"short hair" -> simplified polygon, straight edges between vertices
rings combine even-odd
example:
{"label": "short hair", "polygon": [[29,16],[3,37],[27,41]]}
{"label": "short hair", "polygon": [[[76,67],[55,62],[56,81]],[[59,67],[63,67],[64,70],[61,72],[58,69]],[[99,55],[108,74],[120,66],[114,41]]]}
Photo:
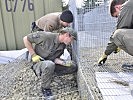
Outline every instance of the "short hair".
{"label": "short hair", "polygon": [[114,13],[115,11],[116,13],[115,6],[117,5],[121,5],[127,1],[128,0],[110,0],[110,4],[109,9],[110,7],[110,13],[112,17]]}

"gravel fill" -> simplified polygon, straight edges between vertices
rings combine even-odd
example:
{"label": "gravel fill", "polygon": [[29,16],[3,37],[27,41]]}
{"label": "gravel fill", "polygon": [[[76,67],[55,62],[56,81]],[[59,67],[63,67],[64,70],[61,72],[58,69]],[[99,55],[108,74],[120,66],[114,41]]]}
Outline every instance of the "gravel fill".
{"label": "gravel fill", "polygon": [[[0,100],[44,100],[44,98],[41,92],[41,82],[35,75],[31,68],[31,66],[32,64],[26,61],[18,60],[17,62],[13,62],[8,64],[1,64],[0,67]],[[76,74],[72,74],[60,76],[57,76],[56,73],[53,77],[52,84],[51,82],[51,87],[55,100],[80,100],[79,95],[78,89],[77,86]]]}

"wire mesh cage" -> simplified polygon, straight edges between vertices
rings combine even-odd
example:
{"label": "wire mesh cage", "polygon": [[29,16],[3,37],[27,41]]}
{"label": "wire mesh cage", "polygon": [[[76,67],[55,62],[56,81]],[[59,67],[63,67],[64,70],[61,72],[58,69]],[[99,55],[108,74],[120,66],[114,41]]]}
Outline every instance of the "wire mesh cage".
{"label": "wire mesh cage", "polygon": [[98,66],[97,64],[98,60],[101,56],[106,48],[108,42],[110,37],[115,29],[117,19],[116,18],[112,18],[109,13],[109,0],[85,0],[86,4],[79,8],[77,6],[76,10],[73,5],[77,5],[77,2],[74,2],[74,0],[70,0],[70,7],[71,9],[77,12],[77,14],[74,13],[75,17],[75,26],[74,26],[78,32],[78,46],[77,44],[78,55],[77,57],[79,66],[78,75],[78,85],[79,93],[82,99],[83,100],[132,100],[133,98],[130,92],[130,88],[129,85],[131,81],[132,83],[132,71],[127,71],[123,70],[121,66],[125,63],[128,64],[132,64],[132,62],[133,58],[122,50],[118,53],[117,54],[113,53],[112,54],[108,56],[108,58],[106,62],[103,66]]}

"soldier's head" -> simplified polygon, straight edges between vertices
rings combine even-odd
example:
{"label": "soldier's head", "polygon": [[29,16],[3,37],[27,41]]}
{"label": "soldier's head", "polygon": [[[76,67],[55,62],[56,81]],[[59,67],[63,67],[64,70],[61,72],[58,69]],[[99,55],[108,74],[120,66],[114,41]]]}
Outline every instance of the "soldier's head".
{"label": "soldier's head", "polygon": [[111,16],[114,17],[118,17],[119,14],[123,3],[124,3],[128,0],[110,0],[110,6],[109,7]]}
{"label": "soldier's head", "polygon": [[73,29],[69,27],[66,27],[60,30],[60,41],[66,44],[66,45],[71,43],[73,40],[77,40],[77,32],[73,30]]}
{"label": "soldier's head", "polygon": [[61,23],[63,27],[66,27],[70,25],[71,22],[72,24],[74,17],[73,19],[73,15],[71,11],[69,10],[65,10],[65,12],[64,10],[60,16]]}

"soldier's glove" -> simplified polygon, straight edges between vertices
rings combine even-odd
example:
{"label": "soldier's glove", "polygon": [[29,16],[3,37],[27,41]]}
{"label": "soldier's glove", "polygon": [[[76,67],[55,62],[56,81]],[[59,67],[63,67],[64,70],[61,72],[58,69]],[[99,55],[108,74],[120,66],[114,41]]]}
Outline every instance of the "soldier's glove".
{"label": "soldier's glove", "polygon": [[70,60],[64,60],[62,64],[63,66],[70,67],[72,66],[74,62]]}
{"label": "soldier's glove", "polygon": [[120,52],[121,48],[118,47],[114,52],[115,53],[116,53]]}
{"label": "soldier's glove", "polygon": [[44,59],[38,55],[37,54],[33,54],[32,57],[32,62],[35,63],[40,62],[38,61],[43,61]]}
{"label": "soldier's glove", "polygon": [[103,54],[98,61],[98,66],[99,66],[103,65],[106,61],[107,59],[107,55],[105,54]]}

